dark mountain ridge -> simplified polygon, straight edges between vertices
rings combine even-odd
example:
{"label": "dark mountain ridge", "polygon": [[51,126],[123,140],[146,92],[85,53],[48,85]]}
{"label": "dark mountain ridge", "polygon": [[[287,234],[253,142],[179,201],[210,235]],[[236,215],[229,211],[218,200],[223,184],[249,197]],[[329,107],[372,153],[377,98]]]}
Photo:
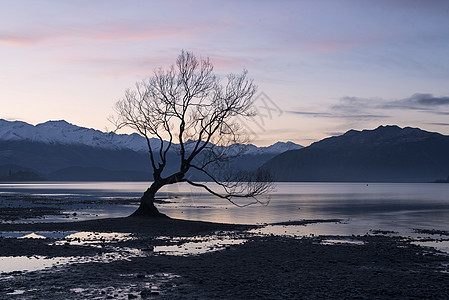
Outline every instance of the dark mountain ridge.
{"label": "dark mountain ridge", "polygon": [[[110,180],[123,181],[152,181],[152,170],[145,138],[136,134],[123,134],[107,133],[92,129],[77,126],[64,121],[49,121],[41,124],[35,125],[17,121],[8,121],[0,119],[0,180],[12,180],[26,177],[31,179],[40,177],[48,180],[92,181]],[[243,153],[230,161],[230,169],[235,170],[251,170],[259,167],[265,162],[276,155],[290,149],[297,149],[303,146],[288,142],[278,142],[268,147],[258,147],[254,145],[242,145],[236,144],[222,148],[232,153]],[[166,174],[176,171],[179,160],[178,151],[179,145],[173,144],[173,149],[167,153],[167,161]],[[208,180],[205,176],[192,170],[191,179]],[[186,144],[188,151],[195,144],[191,142]],[[159,145],[159,140],[152,140],[155,145]],[[20,176],[11,176],[18,172]],[[34,174],[39,176],[30,176]]]}
{"label": "dark mountain ridge", "polygon": [[8,166],[12,165],[17,166],[9,170],[24,169],[39,174],[39,176],[47,180],[78,180],[82,181],[87,180],[151,180],[152,177],[149,166],[149,159],[147,153],[123,149],[116,150],[110,149],[100,149],[93,147],[82,145],[51,144],[29,141],[0,141],[0,172],[3,168],[3,176],[8,170]]}
{"label": "dark mountain ridge", "polygon": [[292,181],[373,182],[430,182],[440,178],[446,178],[449,173],[449,137],[438,133],[428,132],[417,128],[392,126],[381,126],[373,130],[365,130],[361,131],[351,130],[340,136],[327,138],[299,150],[287,151],[275,157],[264,164],[263,168],[270,170],[278,181]]}

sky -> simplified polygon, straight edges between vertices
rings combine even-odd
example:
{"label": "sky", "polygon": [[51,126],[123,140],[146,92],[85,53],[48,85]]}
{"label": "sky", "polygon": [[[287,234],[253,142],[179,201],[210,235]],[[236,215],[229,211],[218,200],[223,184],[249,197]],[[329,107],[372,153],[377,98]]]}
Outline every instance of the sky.
{"label": "sky", "polygon": [[123,97],[126,89],[134,87],[135,83],[151,75],[156,68],[171,66],[183,48],[201,57],[209,57],[218,74],[241,73],[244,68],[259,88],[253,101],[260,115],[251,120],[240,120],[256,145],[263,146],[279,141],[292,141],[305,146],[329,136],[339,135],[351,129],[373,129],[381,125],[412,126],[449,135],[449,1],[382,0],[296,1],[238,0],[220,1],[114,1],[0,0],[0,118],[37,124],[50,120],[65,120],[76,125],[105,131],[114,128],[107,118],[114,113],[113,104]]}

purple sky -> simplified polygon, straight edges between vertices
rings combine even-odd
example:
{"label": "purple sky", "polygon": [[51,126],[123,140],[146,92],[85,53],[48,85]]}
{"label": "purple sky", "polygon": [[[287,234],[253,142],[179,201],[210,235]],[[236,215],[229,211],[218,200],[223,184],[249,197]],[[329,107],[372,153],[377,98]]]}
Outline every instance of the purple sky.
{"label": "purple sky", "polygon": [[37,1],[2,1],[0,15],[0,118],[25,121],[34,124],[51,120],[64,119],[76,125],[104,130],[113,126],[106,119],[112,114],[114,102],[123,96],[125,90],[152,73],[155,68],[172,64],[182,49],[190,50],[199,56],[209,56],[219,74],[239,73],[246,67],[262,93],[256,100],[261,116],[245,125],[253,134],[255,144],[267,145],[279,140],[289,140],[305,145],[331,135],[339,134],[351,129],[371,129],[381,125],[393,124],[416,127],[449,135],[449,1],[381,1],[265,1],[261,0],[229,1]]}

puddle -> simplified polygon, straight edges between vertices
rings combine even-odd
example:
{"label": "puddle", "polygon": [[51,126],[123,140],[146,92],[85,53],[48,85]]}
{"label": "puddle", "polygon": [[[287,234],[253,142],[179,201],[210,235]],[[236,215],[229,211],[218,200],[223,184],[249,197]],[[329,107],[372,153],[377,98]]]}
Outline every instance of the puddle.
{"label": "puddle", "polygon": [[268,225],[258,229],[250,230],[249,233],[265,235],[275,235],[295,237],[303,237],[324,235],[335,236],[340,236],[363,235],[367,234],[369,230],[364,229],[357,225],[352,223],[342,223],[338,222],[332,223],[327,222],[325,223],[315,223],[304,225]]}
{"label": "puddle", "polygon": [[199,236],[186,238],[186,237],[169,238],[167,237],[160,237],[159,240],[166,240],[172,243],[174,242],[177,243],[173,245],[155,246],[153,250],[155,255],[166,255],[183,256],[196,255],[228,249],[233,245],[237,245],[245,243],[248,240],[226,235],[217,235],[213,236]]}
{"label": "puddle", "polygon": [[57,239],[61,239],[71,234],[76,233],[76,231],[39,231],[35,232],[25,231],[16,231],[12,232],[2,232],[0,233],[0,237],[9,238],[19,238],[19,239],[23,238],[40,239],[50,238]]}
{"label": "puddle", "polygon": [[327,240],[322,240],[321,243],[323,245],[363,245],[366,243],[364,241],[349,239],[325,239]]}
{"label": "puddle", "polygon": [[0,257],[0,273],[7,273],[21,271],[35,271],[50,268],[56,265],[69,263],[73,258],[64,257],[52,258],[47,258],[43,256],[15,256],[11,257]]}
{"label": "puddle", "polygon": [[429,229],[397,228],[389,226],[385,226],[384,228],[372,228],[371,225],[352,220],[347,220],[343,222],[336,222],[314,223],[303,225],[269,225],[256,229],[248,231],[248,233],[266,235],[275,235],[295,237],[331,236],[352,236],[375,235],[379,235],[409,238],[414,240],[418,239],[435,240],[435,232],[439,233],[440,231]]}
{"label": "puddle", "polygon": [[247,241],[243,239],[216,239],[200,242],[187,242],[179,245],[159,246],[154,247],[154,254],[165,255],[186,256],[193,255],[198,255],[210,252],[220,251],[225,249],[229,249],[230,245],[235,245],[242,244]]}
{"label": "puddle", "polygon": [[132,234],[130,233],[112,233],[90,232],[75,232],[77,233],[72,233],[64,237],[64,239],[59,241],[54,242],[57,245],[71,245],[100,247],[102,243],[115,243],[129,240],[133,239]]}
{"label": "puddle", "polygon": [[83,256],[61,257],[48,258],[43,256],[32,255],[34,256],[16,256],[0,257],[0,274],[14,272],[23,272],[36,271],[73,264],[92,263],[98,262],[103,263],[108,263],[119,260],[129,260],[135,257],[143,257],[148,256],[148,253],[134,248],[112,248],[111,251],[93,256]]}
{"label": "puddle", "polygon": [[[107,248],[108,252],[92,256],[56,257],[48,258],[44,256],[33,255],[31,256],[0,256],[0,273],[35,271],[70,264],[94,262],[100,262],[107,263],[118,260],[127,260],[134,257],[140,257],[147,256],[148,252],[142,251],[138,249],[123,247],[111,247]],[[29,239],[58,239],[53,243],[56,245],[71,245],[95,247],[101,247],[105,244],[113,244],[122,241],[129,240],[135,238],[129,233],[115,233],[87,232],[2,232],[0,236],[6,238]]]}
{"label": "puddle", "polygon": [[[3,232],[0,236],[8,238],[52,239],[51,243],[57,245],[69,245],[104,248],[107,252],[93,256],[57,257],[50,258],[35,255],[31,256],[18,256],[0,257],[0,273],[20,272],[35,271],[72,264],[95,262],[107,263],[119,260],[128,260],[135,257],[144,257],[150,255],[170,255],[181,256],[198,255],[206,253],[228,249],[233,245],[243,244],[247,240],[230,235],[186,237],[178,237],[174,238],[164,237],[160,237],[159,240],[167,241],[170,245],[159,246],[151,247],[150,251],[147,249],[141,249],[122,247],[113,247],[114,243],[134,239],[133,235],[129,233],[118,233],[114,232],[110,233],[92,232]],[[104,247],[106,243],[107,248]]]}
{"label": "puddle", "polygon": [[25,292],[25,290],[15,290],[13,291],[6,294],[8,295],[23,295]]}
{"label": "puddle", "polygon": [[33,233],[28,234],[20,237],[17,238],[19,239],[46,239],[46,237],[42,235],[37,234],[33,232]]}
{"label": "puddle", "polygon": [[98,232],[81,232],[71,231],[63,232],[65,231],[53,232],[32,232],[26,231],[28,232],[4,232],[0,233],[0,237],[10,238],[27,239],[25,238],[34,239],[44,239],[48,238],[55,239],[61,239],[54,244],[61,245],[75,245],[94,246],[101,243],[115,243],[129,240],[134,238],[131,233],[118,233],[114,232],[110,233]]}
{"label": "puddle", "polygon": [[449,240],[433,240],[431,241],[414,241],[411,243],[419,246],[428,247],[436,248],[435,249],[443,252],[449,254]]}
{"label": "puddle", "polygon": [[[256,229],[248,231],[250,233],[264,235],[275,235],[295,237],[299,238],[303,237],[326,236],[359,236],[367,234],[370,235],[379,235],[395,237],[401,237],[413,240],[412,244],[425,247],[432,247],[449,255],[449,239],[445,238],[436,239],[434,235],[445,236],[449,233],[443,230],[428,229],[404,228],[397,230],[388,227],[383,229],[370,229],[350,220],[341,223],[316,223],[304,225],[269,225]],[[360,245],[364,242],[350,239],[335,239],[331,240],[323,240],[322,245],[348,244]]]}

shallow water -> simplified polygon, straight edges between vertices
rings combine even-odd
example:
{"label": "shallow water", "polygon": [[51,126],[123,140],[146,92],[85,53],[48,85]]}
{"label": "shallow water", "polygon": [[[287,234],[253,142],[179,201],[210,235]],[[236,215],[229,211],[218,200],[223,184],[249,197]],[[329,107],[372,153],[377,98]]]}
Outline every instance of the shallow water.
{"label": "shallow water", "polygon": [[[411,232],[413,228],[448,230],[449,210],[449,184],[419,183],[277,183],[276,190],[259,200],[270,202],[267,206],[258,204],[243,208],[237,207],[224,200],[212,196],[203,190],[184,184],[169,185],[160,191],[159,197],[166,198],[167,202],[157,205],[162,212],[174,218],[230,223],[253,224],[260,224],[307,219],[343,219],[343,225],[319,224],[314,228],[316,235],[321,233],[350,235],[364,234],[370,230],[382,230],[397,231],[404,234]],[[49,198],[76,200],[118,198],[138,198],[147,187],[149,183],[141,182],[48,182],[44,183],[0,183],[0,195],[45,195]],[[102,207],[97,206],[78,210],[77,216],[68,215],[67,221],[104,217],[128,216],[136,207],[128,205],[110,205]],[[47,218],[34,221],[59,221],[61,217]],[[246,203],[242,199],[241,204]]]}
{"label": "shallow water", "polygon": [[340,244],[349,245],[362,245],[366,244],[362,241],[351,239],[325,239],[327,240],[322,240],[321,243],[323,245],[342,245]]}
{"label": "shallow water", "polygon": [[[104,253],[93,256],[63,257],[53,257],[49,258],[44,256],[35,255],[31,256],[0,256],[0,273],[35,271],[70,264],[75,264],[93,262],[110,262],[118,260],[128,259],[132,257],[148,256],[147,252],[132,248],[115,248],[112,244],[122,241],[130,240],[134,237],[129,233],[123,233],[83,232],[68,232],[60,231],[58,232],[6,232],[0,233],[0,237],[24,239],[44,239],[51,238],[55,245],[73,245],[91,247],[101,247],[108,246],[108,251]],[[57,239],[55,242],[53,239]]]}
{"label": "shallow water", "polygon": [[0,274],[4,273],[6,274],[12,272],[22,272],[35,271],[58,267],[62,267],[66,265],[73,264],[91,263],[94,262],[108,263],[120,260],[126,260],[135,257],[143,257],[148,255],[148,253],[132,248],[122,248],[117,249],[109,248],[110,252],[92,256],[55,257],[48,257],[35,255],[31,256],[0,256]]}
{"label": "shallow water", "polygon": [[134,257],[139,257],[151,255],[161,255],[184,256],[196,255],[228,249],[233,245],[238,245],[247,241],[244,239],[229,235],[198,236],[194,237],[160,237],[157,239],[165,241],[169,244],[167,245],[156,246],[145,249],[114,247],[114,243],[135,239],[131,233],[102,232],[63,232],[65,231],[54,232],[6,232],[0,233],[0,237],[8,238],[27,239],[52,239],[51,245],[69,245],[91,247],[107,249],[107,252],[93,256],[63,257],[48,257],[36,255],[30,256],[0,256],[0,273],[23,272],[35,271],[57,267],[61,267],[65,265],[92,262],[101,262],[106,263],[118,260],[125,260]]}
{"label": "shallow water", "polygon": [[179,245],[162,246],[158,246],[154,247],[155,254],[165,255],[184,256],[196,255],[203,254],[211,252],[218,251],[225,249],[231,245],[243,244],[246,240],[222,240],[218,241],[214,240],[213,241],[197,242],[189,242]]}
{"label": "shallow water", "polygon": [[56,265],[61,264],[61,265],[66,264],[74,260],[74,258],[64,257],[48,258],[44,256],[13,256],[1,257],[0,255],[0,273],[6,273],[22,271],[35,271],[53,267]]}
{"label": "shallow water", "polygon": [[102,243],[115,243],[121,241],[125,241],[133,239],[132,234],[128,233],[118,233],[114,232],[110,233],[96,232],[74,232],[76,233],[71,233],[67,235],[61,240],[58,241],[54,244],[59,245],[68,245],[87,246],[91,246],[100,247]]}
{"label": "shallow water", "polygon": [[429,241],[417,241],[411,242],[414,244],[425,247],[429,247],[434,248],[447,254],[449,254],[449,240],[433,240]]}

